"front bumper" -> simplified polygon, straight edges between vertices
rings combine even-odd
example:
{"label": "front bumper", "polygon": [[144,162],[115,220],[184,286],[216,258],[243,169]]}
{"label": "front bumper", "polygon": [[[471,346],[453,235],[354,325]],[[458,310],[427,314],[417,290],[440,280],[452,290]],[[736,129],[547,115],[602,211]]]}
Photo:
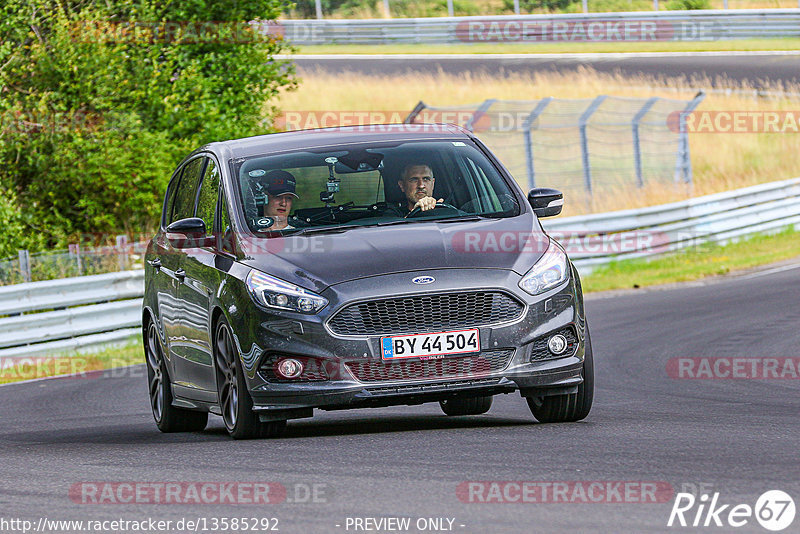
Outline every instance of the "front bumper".
{"label": "front bumper", "polygon": [[[573,391],[581,382],[584,353],[584,323],[582,298],[575,274],[562,286],[537,297],[528,296],[517,287],[519,276],[511,271],[482,270],[468,274],[462,270],[426,271],[437,279],[437,291],[463,290],[465,281],[473,277],[482,281],[481,289],[495,289],[512,294],[526,305],[520,319],[504,324],[480,327],[481,354],[507,349],[513,353],[501,368],[441,376],[427,375],[423,379],[412,377],[360,379],[348,364],[368,362],[381,366],[380,336],[337,336],[325,325],[330,313],[304,317],[296,314],[271,315],[260,323],[248,353],[243,358],[255,410],[263,414],[261,419],[303,417],[310,416],[311,408],[340,409],[410,404],[436,401],[459,396],[479,396],[520,391],[523,396],[542,396]],[[325,363],[330,379],[299,382],[279,381],[259,371],[261,364],[276,355],[309,358]],[[409,279],[409,272],[401,275],[386,275],[372,280],[341,284],[328,289],[329,313],[336,312],[338,304],[365,298],[378,298],[386,295],[386,288],[398,282],[392,278]],[[537,340],[565,328],[572,328],[576,336],[575,346],[566,355],[540,360],[534,353]],[[459,358],[453,357],[436,361],[452,363]]]}

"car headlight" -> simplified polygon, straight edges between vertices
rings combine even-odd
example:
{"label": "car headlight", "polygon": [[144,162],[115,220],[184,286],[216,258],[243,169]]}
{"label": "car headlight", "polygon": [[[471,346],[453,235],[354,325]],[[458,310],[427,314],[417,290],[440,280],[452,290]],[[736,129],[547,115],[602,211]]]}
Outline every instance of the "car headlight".
{"label": "car headlight", "polygon": [[545,292],[558,286],[567,280],[569,276],[569,270],[567,257],[562,248],[551,239],[548,247],[545,253],[524,277],[519,281],[519,286],[528,293],[532,295],[537,295]]}
{"label": "car headlight", "polygon": [[246,279],[246,284],[253,299],[259,304],[266,307],[310,314],[320,312],[328,303],[327,299],[303,288],[255,270],[251,270]]}

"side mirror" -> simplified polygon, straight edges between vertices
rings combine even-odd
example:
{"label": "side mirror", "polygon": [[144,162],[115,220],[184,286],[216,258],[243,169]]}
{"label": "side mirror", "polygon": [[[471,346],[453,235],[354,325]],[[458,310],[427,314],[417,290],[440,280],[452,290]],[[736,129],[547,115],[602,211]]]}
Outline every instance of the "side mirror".
{"label": "side mirror", "polygon": [[557,190],[549,188],[536,188],[531,190],[528,195],[528,200],[537,217],[549,217],[558,215],[561,213],[563,205],[563,194]]}
{"label": "side mirror", "polygon": [[170,224],[166,229],[166,237],[172,246],[179,249],[202,247],[209,246],[209,240],[206,235],[206,229],[204,221],[199,218],[193,217],[176,221]]}

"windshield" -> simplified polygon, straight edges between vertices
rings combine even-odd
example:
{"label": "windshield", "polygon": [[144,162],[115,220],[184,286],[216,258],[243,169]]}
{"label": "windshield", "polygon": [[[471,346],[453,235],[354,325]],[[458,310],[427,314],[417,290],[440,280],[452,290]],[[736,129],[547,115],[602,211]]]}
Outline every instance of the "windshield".
{"label": "windshield", "polygon": [[493,165],[471,141],[424,141],[360,144],[310,149],[303,151],[238,159],[232,162],[233,171],[239,182],[240,200],[250,230],[266,237],[278,234],[311,232],[388,224],[409,224],[434,220],[485,217],[507,217],[519,214],[520,208],[514,195]]}

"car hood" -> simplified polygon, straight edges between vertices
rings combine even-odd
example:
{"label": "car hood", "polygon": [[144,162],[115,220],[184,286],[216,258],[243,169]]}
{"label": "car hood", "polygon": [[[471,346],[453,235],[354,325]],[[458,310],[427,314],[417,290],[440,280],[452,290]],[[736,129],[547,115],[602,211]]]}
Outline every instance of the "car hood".
{"label": "car hood", "polygon": [[251,239],[242,242],[243,264],[306,288],[321,291],[335,284],[371,276],[411,271],[423,274],[428,269],[474,269],[478,268],[511,270],[521,275],[526,273],[546,251],[549,241],[531,212],[514,217],[501,219],[483,219],[479,221],[423,222],[392,226],[355,228],[339,233]]}

